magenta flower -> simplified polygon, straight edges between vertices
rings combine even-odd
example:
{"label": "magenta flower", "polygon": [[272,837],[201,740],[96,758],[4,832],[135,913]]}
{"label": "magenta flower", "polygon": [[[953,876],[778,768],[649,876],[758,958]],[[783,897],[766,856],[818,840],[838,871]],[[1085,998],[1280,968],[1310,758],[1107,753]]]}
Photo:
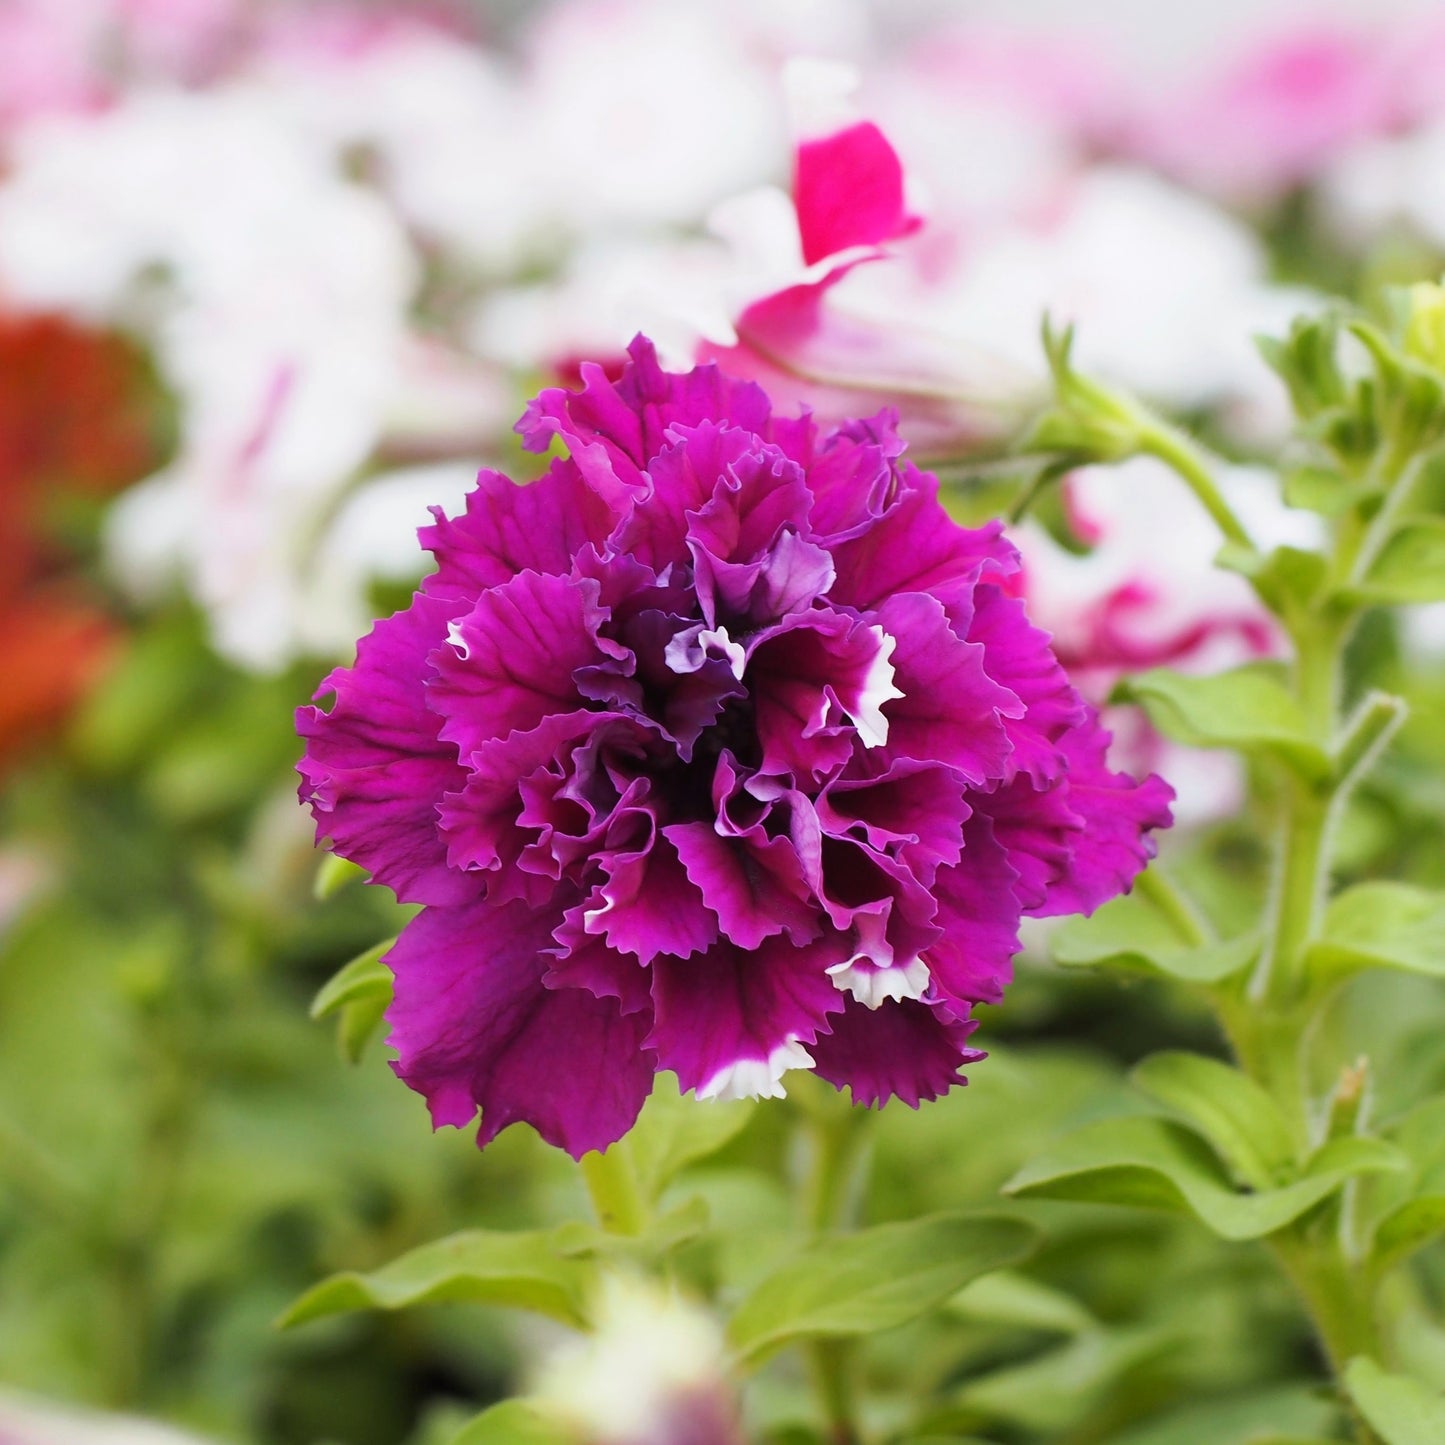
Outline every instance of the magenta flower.
{"label": "magenta flower", "polygon": [[544,391],[518,425],[526,446],[541,452],[558,438],[569,453],[528,486],[485,471],[463,514],[422,532],[439,565],[409,608],[375,625],[353,665],[326,678],[332,709],[301,708],[303,788],[323,838],[421,910],[388,955],[396,986],[389,1018],[398,1075],[427,1097],[435,1124],[466,1125],[481,1108],[480,1143],[519,1119],[573,1155],[605,1147],[628,1130],[661,1068],[702,1097],[778,1095],[785,1070],[809,1067],[861,1103],[933,1098],[960,1081],[975,1002],[998,1000],[1009,977],[1020,917],[1088,910],[1125,889],[1154,851],[1147,830],[1168,824],[1169,787],[1108,771],[1107,737],[1008,588],[1018,560],[997,524],[967,531],[945,515],[934,479],[906,462],[889,413],[822,432],[810,419],[773,416],[766,394],[709,366],[669,375],[642,338],[617,383],[588,365],[581,392]]}

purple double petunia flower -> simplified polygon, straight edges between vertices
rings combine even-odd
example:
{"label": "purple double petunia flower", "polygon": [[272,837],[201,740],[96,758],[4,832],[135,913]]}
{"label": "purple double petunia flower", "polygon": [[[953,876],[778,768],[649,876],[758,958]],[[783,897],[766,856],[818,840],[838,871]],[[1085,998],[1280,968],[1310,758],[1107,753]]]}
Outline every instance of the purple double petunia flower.
{"label": "purple double petunia flower", "polygon": [[583,391],[544,391],[517,428],[536,452],[559,438],[567,452],[530,486],[484,471],[462,514],[421,533],[438,564],[409,608],[374,626],[353,665],[326,678],[332,709],[301,708],[303,797],[332,846],[421,910],[388,955],[396,990],[389,1016],[398,1075],[428,1098],[434,1124],[466,1125],[481,1108],[479,1143],[519,1119],[576,1157],[626,1133],[662,1068],[702,1098],[780,1094],[784,1071],[808,1067],[864,1104],[934,1098],[961,1080],[974,1003],[997,1001],[1010,976],[1021,916],[1087,911],[1127,888],[1154,851],[1147,830],[1168,825],[1170,788],[1108,770],[1105,733],[1012,593],[1019,563],[999,524],[965,530],[939,504],[936,479],[909,464],[889,414],[823,431],[809,418],[774,417],[766,394],[709,366],[671,375],[640,337],[618,382],[585,367]]}

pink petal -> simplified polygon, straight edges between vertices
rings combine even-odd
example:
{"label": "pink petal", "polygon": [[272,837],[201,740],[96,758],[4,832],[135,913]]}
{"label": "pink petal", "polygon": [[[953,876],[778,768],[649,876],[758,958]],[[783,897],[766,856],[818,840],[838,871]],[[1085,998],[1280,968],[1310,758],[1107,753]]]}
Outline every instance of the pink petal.
{"label": "pink petal", "polygon": [[903,168],[896,152],[876,124],[864,120],[826,137],[802,142],[796,149],[794,191],[804,262],[809,265],[856,246],[868,246],[907,235],[920,226],[920,220],[907,212],[904,199]]}

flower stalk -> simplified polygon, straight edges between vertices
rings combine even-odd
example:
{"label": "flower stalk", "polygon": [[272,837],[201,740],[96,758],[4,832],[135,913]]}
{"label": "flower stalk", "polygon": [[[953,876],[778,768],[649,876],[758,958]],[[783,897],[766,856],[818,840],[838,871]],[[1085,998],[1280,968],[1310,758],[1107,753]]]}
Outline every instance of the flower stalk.
{"label": "flower stalk", "polygon": [[616,1142],[604,1151],[592,1151],[581,1156],[579,1167],[600,1226],[609,1233],[634,1237],[643,1234],[648,1221],[648,1211],[626,1140]]}

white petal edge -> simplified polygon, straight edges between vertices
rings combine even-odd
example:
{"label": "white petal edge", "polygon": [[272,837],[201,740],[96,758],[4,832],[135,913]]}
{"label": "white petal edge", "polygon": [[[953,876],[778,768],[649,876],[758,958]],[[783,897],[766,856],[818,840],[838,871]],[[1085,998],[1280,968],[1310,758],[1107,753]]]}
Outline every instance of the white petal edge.
{"label": "white petal edge", "polygon": [[827,969],[835,988],[848,993],[870,1010],[875,1010],[888,1000],[919,1000],[929,986],[931,976],[927,965],[920,956],[906,965],[881,968],[870,966],[859,967],[859,957]]}
{"label": "white petal edge", "polygon": [[887,744],[889,721],[880,710],[888,701],[904,697],[903,692],[894,685],[895,674],[890,660],[896,645],[896,639],[877,626],[872,624],[868,629],[879,640],[879,651],[870,665],[861,693],[857,708],[851,714],[856,731],[866,749]]}
{"label": "white petal edge", "polygon": [[791,1069],[811,1069],[814,1065],[814,1059],[796,1039],[790,1039],[773,1050],[765,1060],[740,1060],[721,1069],[694,1093],[698,1099],[735,1100],[749,1098],[785,1098],[785,1090],[781,1082],[782,1076]]}

